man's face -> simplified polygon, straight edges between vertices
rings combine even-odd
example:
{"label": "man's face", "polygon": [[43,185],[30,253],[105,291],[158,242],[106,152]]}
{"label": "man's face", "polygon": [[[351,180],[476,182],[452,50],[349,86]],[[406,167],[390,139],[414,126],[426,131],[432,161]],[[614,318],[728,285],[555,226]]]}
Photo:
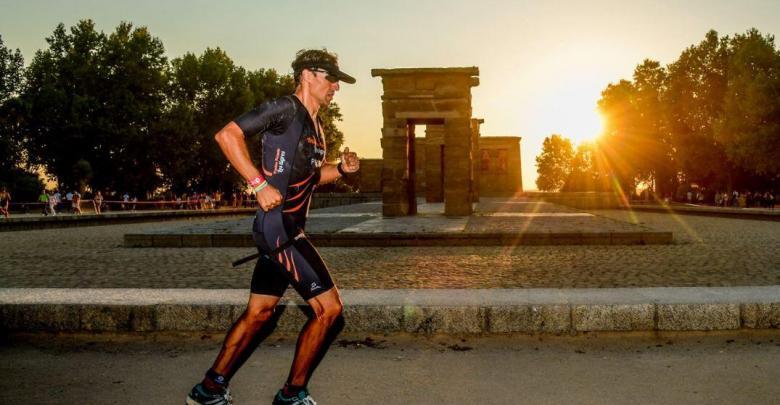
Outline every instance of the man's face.
{"label": "man's face", "polygon": [[340,88],[338,79],[336,79],[328,74],[325,70],[317,69],[310,69],[312,80],[310,81],[311,87],[310,85],[311,94],[319,101],[322,106],[326,106],[331,103],[335,94]]}

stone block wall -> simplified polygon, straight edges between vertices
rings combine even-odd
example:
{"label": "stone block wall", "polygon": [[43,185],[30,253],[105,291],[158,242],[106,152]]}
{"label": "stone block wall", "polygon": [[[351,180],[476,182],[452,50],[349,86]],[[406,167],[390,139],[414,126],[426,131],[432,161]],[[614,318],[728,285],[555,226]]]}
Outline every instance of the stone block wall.
{"label": "stone block wall", "polygon": [[481,137],[479,152],[475,158],[475,165],[479,180],[479,192],[481,196],[496,196],[513,194],[522,191],[522,179],[520,145],[521,137],[505,136]]}

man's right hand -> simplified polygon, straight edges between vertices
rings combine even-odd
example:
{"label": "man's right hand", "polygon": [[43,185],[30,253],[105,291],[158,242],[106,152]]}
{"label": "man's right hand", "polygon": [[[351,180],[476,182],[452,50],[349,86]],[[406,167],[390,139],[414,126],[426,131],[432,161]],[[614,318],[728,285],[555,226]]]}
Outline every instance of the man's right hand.
{"label": "man's right hand", "polygon": [[261,209],[266,212],[280,205],[282,201],[282,197],[279,191],[275,187],[269,184],[268,185],[256,193],[256,198]]}

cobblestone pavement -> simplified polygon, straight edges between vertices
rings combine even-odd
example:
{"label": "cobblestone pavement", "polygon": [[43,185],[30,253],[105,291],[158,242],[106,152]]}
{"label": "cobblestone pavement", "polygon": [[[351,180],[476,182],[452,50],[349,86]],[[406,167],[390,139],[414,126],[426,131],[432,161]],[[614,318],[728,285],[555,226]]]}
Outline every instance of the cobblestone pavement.
{"label": "cobblestone pavement", "polygon": [[[780,285],[780,222],[673,215],[657,213],[633,213],[617,210],[591,211],[598,216],[641,224],[654,229],[671,230],[675,236],[675,244],[644,246],[549,246],[373,248],[321,248],[321,253],[341,288],[540,288]],[[253,251],[243,248],[122,248],[124,234],[150,231],[171,226],[175,222],[164,222],[0,233],[0,287],[247,288],[253,267],[249,264],[233,269],[230,262]],[[204,224],[215,219],[181,220],[181,224]]]}

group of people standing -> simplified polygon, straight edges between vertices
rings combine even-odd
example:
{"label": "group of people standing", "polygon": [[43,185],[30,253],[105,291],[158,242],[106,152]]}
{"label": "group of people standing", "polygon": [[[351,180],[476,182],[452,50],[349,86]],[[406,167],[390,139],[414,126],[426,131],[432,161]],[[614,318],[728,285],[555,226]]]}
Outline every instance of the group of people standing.
{"label": "group of people standing", "polygon": [[735,190],[730,194],[726,192],[718,193],[715,194],[715,205],[721,207],[730,207],[749,208],[753,207],[758,208],[765,208],[774,209],[776,202],[776,198],[774,194],[768,191],[763,193],[746,191],[741,193]]}
{"label": "group of people standing", "polygon": [[201,193],[195,192],[189,195],[186,193],[176,197],[176,202],[175,206],[179,209],[192,209],[197,210],[214,209],[219,208],[222,202],[222,192],[218,191],[215,193]]}

